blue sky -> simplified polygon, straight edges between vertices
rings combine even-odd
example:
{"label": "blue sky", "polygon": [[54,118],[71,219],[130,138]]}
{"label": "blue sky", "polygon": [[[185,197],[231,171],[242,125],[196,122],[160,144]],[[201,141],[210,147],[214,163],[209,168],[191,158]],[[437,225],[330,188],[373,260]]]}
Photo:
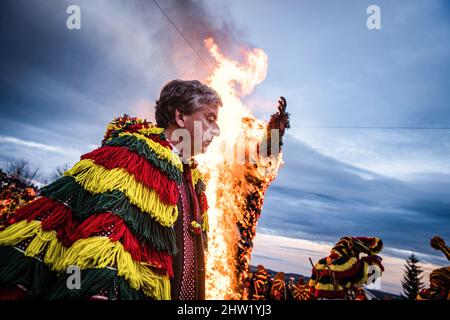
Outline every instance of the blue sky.
{"label": "blue sky", "polygon": [[[313,254],[304,242],[298,242],[297,256],[283,255],[258,239],[290,243],[291,239],[301,239],[329,246],[345,235],[379,235],[385,242],[384,254],[396,260],[398,266],[410,252],[415,252],[425,263],[443,265],[447,263],[441,255],[429,247],[429,240],[436,233],[450,241],[450,130],[438,130],[327,128],[322,127],[450,127],[450,55],[450,6],[447,1],[273,1],[197,1],[193,3],[161,0],[160,4],[183,31],[203,58],[209,61],[200,41],[212,34],[230,55],[240,46],[262,48],[269,56],[269,67],[266,80],[245,100],[259,118],[268,118],[272,102],[280,95],[287,97],[292,126],[286,137],[284,152],[285,165],[268,191],[255,245],[254,263],[263,262],[269,266],[278,267],[277,260],[289,265],[293,258],[308,270],[307,254]],[[81,155],[99,144],[108,120],[125,112],[152,119],[152,106],[163,84],[173,78],[204,78],[207,74],[199,60],[151,1],[7,1],[0,2],[0,111],[0,167],[15,159],[29,158],[47,176],[60,164],[76,162]],[[68,4],[79,4],[82,15],[82,30],[69,31],[65,26]],[[381,7],[381,30],[368,30],[366,7],[375,3]],[[395,292],[399,287],[390,283],[388,289]]]}

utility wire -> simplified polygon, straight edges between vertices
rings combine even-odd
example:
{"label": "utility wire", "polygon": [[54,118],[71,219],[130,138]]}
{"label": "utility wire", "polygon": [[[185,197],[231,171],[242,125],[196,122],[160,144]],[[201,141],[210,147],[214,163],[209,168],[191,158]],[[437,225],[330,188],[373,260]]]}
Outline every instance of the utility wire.
{"label": "utility wire", "polygon": [[293,125],[295,126],[290,126],[292,127],[306,129],[373,129],[394,130],[450,130],[450,127],[431,127],[409,126],[313,126]]}
{"label": "utility wire", "polygon": [[161,7],[156,0],[152,0],[155,4],[164,15],[170,23],[179,34],[182,38],[193,51],[197,56],[203,64],[206,70],[206,71],[211,72],[211,68],[201,56],[199,53],[184,35],[183,33],[172,20],[168,15]]}
{"label": "utility wire", "polygon": [[[396,129],[405,130],[450,130],[450,127],[409,127],[387,126],[291,126],[293,127],[305,129],[371,129],[398,130]],[[169,16],[162,8],[156,0],[152,0],[169,22],[182,38],[191,49],[197,56],[202,63],[206,70],[210,73],[211,69],[210,67],[200,54],[193,46],[183,33],[177,26]]]}

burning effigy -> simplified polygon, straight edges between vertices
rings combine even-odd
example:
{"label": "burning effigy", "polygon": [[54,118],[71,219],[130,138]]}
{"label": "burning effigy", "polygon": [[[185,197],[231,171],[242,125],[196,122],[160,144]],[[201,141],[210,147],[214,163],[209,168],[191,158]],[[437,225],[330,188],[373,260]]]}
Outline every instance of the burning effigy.
{"label": "burning effigy", "polygon": [[267,55],[260,49],[245,51],[243,61],[239,62],[225,57],[213,39],[205,39],[205,45],[216,61],[215,67],[206,82],[219,93],[223,102],[219,117],[221,135],[211,145],[208,153],[198,158],[199,164],[207,185],[206,193],[209,201],[209,240],[206,267],[206,297],[210,299],[248,299],[244,291],[244,284],[248,274],[257,222],[261,213],[265,191],[276,176],[282,163],[281,145],[285,129],[289,127],[289,115],[286,111],[286,101],[282,96],[278,103],[278,108],[267,123],[253,116],[249,108],[241,101],[241,97],[249,95],[257,84],[264,80],[268,64]]}

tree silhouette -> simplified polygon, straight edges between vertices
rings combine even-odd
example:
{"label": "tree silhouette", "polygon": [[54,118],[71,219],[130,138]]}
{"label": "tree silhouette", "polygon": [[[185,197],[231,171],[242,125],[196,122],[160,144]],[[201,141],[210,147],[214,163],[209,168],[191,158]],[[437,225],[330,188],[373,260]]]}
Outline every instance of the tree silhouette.
{"label": "tree silhouette", "polygon": [[64,164],[55,168],[55,169],[50,177],[50,181],[48,182],[53,182],[57,180],[62,177],[63,177],[64,173],[69,169],[70,169],[70,166],[68,164]]}
{"label": "tree silhouette", "polygon": [[405,268],[405,272],[403,278],[402,284],[404,295],[402,293],[402,298],[409,300],[415,300],[419,292],[424,286],[422,281],[423,275],[422,276],[423,271],[418,264],[421,261],[412,253],[406,260]]}
{"label": "tree silhouette", "polygon": [[39,169],[32,169],[30,163],[26,160],[16,160],[11,162],[7,166],[6,171],[10,179],[15,180],[15,183],[24,184],[25,187],[35,187],[36,181],[40,176]]}

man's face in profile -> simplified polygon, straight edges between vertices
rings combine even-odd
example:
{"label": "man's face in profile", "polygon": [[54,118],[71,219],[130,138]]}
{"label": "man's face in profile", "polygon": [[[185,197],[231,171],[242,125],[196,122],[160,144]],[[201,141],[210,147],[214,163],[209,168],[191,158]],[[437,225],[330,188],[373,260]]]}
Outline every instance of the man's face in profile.
{"label": "man's face in profile", "polygon": [[213,138],[220,135],[220,130],[217,122],[218,118],[218,114],[219,106],[210,106],[206,105],[198,108],[195,112],[190,115],[183,115],[185,127],[185,129],[189,132],[191,140],[191,155],[194,156],[198,154],[205,153]]}

